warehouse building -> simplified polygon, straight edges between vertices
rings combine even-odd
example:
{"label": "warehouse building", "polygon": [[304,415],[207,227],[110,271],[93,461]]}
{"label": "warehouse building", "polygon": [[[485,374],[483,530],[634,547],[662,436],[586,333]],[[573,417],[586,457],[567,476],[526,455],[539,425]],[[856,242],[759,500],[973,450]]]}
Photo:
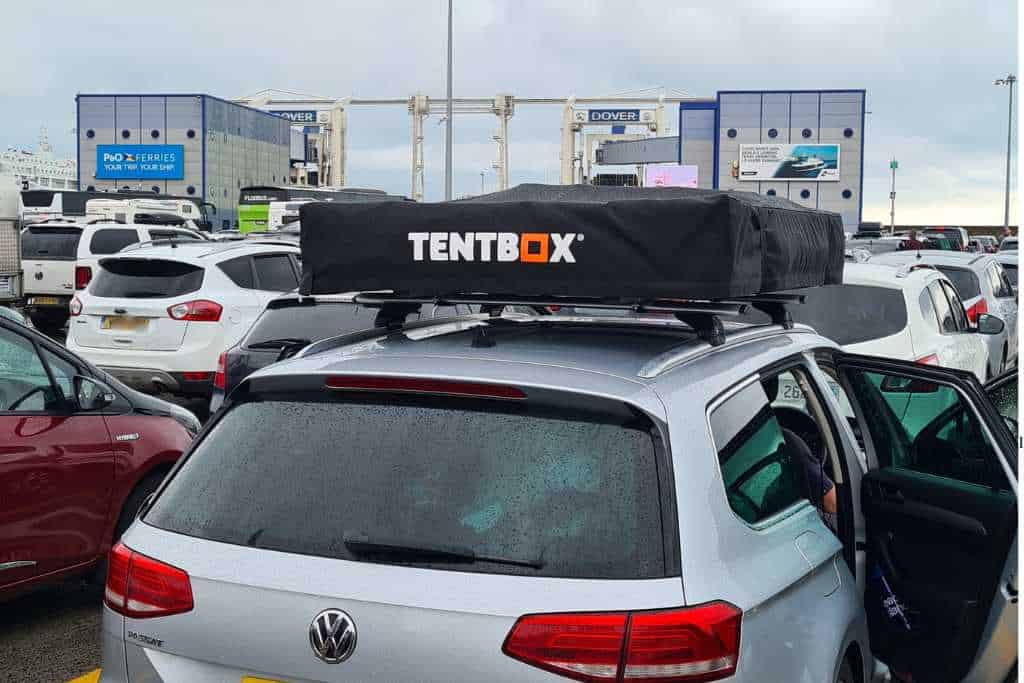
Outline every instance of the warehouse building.
{"label": "warehouse building", "polygon": [[76,97],[78,142],[78,179],[80,188],[89,190],[118,189],[139,190],[178,196],[195,196],[213,205],[210,216],[216,229],[235,226],[240,187],[252,185],[283,185],[288,183],[290,161],[291,125],[288,121],[261,111],[203,94],[81,94]]}

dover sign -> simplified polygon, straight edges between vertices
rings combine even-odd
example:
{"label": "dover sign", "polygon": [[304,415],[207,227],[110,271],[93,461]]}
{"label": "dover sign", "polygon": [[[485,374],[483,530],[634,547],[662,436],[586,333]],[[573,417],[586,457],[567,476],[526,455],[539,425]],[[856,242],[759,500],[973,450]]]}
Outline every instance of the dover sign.
{"label": "dover sign", "polygon": [[575,110],[573,114],[575,123],[600,124],[646,124],[653,123],[655,119],[655,111],[646,109],[592,109],[588,110]]}
{"label": "dover sign", "polygon": [[96,179],[154,179],[179,180],[184,178],[184,145],[118,145],[98,145],[96,153]]}

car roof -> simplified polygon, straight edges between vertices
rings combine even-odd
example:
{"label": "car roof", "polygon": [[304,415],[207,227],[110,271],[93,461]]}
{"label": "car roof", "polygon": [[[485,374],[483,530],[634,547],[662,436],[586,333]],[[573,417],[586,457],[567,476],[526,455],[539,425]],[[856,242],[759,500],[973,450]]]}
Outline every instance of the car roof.
{"label": "car roof", "polygon": [[871,257],[871,262],[886,265],[902,265],[917,261],[922,263],[966,267],[982,267],[987,264],[987,259],[992,259],[991,255],[968,252],[964,252],[933,250],[908,250],[875,255]]}
{"label": "car roof", "polygon": [[922,287],[933,279],[945,277],[932,268],[918,268],[910,269],[896,265],[874,263],[876,258],[872,257],[870,261],[865,263],[847,262],[844,268],[844,284],[861,284],[899,289],[906,288],[909,283],[921,282]]}
{"label": "car roof", "polygon": [[158,240],[157,243],[144,243],[138,247],[131,246],[106,258],[170,258],[174,260],[188,261],[200,264],[208,260],[218,261],[222,258],[232,258],[237,256],[284,251],[294,253],[300,253],[295,245],[254,241],[187,241],[165,242]]}
{"label": "car roof", "polygon": [[997,252],[991,255],[993,258],[1001,263],[1011,263],[1016,265],[1018,262],[1018,252],[1014,251],[1009,251],[1005,252]]}

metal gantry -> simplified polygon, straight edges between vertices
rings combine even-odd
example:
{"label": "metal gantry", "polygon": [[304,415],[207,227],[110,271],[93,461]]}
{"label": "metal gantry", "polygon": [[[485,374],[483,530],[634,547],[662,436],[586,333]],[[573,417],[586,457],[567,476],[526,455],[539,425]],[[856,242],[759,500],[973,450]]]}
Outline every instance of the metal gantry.
{"label": "metal gantry", "polygon": [[[616,95],[589,97],[570,96],[553,98],[517,97],[503,92],[491,98],[457,97],[451,99],[451,115],[488,114],[498,117],[498,126],[492,138],[497,147],[497,157],[491,166],[495,170],[497,190],[508,189],[510,179],[508,127],[518,105],[561,105],[561,166],[560,181],[563,185],[579,182],[589,175],[590,154],[577,154],[577,139],[588,126],[608,126],[608,121],[594,120],[586,112],[594,105],[635,110],[641,115],[634,121],[625,121],[625,125],[642,127],[655,136],[666,133],[665,105],[702,100],[683,94],[648,96]],[[347,108],[360,106],[402,106],[407,108],[412,122],[410,194],[413,199],[422,200],[425,193],[424,121],[431,115],[447,116],[448,102],[446,97],[434,98],[421,94],[400,98],[335,98],[303,95],[285,91],[266,90],[255,95],[234,99],[238,103],[274,112],[300,107],[318,110],[318,123],[327,135],[318,140],[320,158],[327,160],[327,168],[320,176],[322,185],[345,185],[345,152],[347,129]],[[587,134],[583,140],[588,150],[603,136]]]}

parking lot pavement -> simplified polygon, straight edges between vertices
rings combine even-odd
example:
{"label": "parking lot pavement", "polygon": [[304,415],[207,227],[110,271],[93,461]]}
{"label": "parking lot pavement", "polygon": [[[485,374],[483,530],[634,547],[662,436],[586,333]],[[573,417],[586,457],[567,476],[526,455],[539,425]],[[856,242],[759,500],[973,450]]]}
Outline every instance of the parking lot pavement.
{"label": "parking lot pavement", "polygon": [[60,683],[91,673],[100,666],[100,628],[102,588],[79,581],[71,581],[64,584],[40,590],[0,605],[0,683]]}

